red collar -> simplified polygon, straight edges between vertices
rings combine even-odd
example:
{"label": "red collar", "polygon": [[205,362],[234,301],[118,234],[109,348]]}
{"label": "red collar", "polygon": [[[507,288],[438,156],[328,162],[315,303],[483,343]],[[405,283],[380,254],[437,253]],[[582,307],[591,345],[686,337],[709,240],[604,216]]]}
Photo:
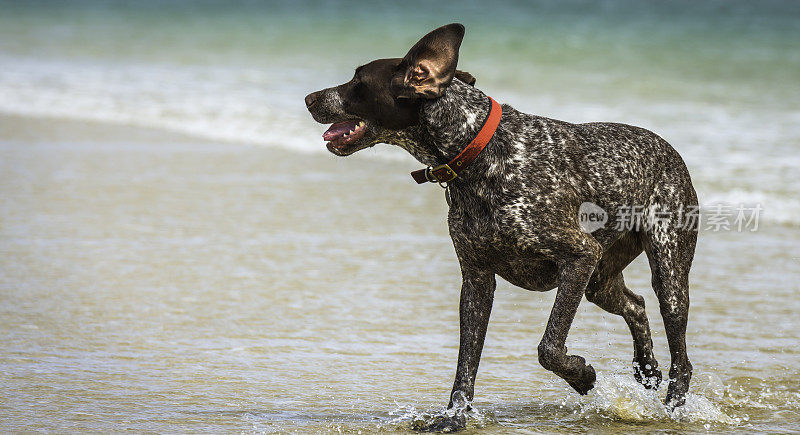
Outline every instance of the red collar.
{"label": "red collar", "polygon": [[486,97],[491,101],[491,108],[481,129],[473,140],[454,158],[446,164],[436,166],[432,166],[412,172],[411,175],[418,184],[429,182],[445,183],[454,180],[462,170],[475,160],[492,138],[500,122],[502,114],[502,109],[500,105],[490,97]]}

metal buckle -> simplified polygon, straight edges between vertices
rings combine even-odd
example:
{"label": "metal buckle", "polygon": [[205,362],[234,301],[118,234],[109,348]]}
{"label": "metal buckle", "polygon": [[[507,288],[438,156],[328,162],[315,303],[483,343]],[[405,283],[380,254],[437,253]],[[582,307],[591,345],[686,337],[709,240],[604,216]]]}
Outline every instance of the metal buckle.
{"label": "metal buckle", "polygon": [[[435,167],[429,166],[425,173],[426,179],[431,182],[437,182],[441,187],[445,188],[447,187],[447,183],[457,177],[456,172],[447,164],[443,164]],[[453,176],[447,180],[441,181],[433,172],[438,171],[442,169],[446,169],[446,174]]]}

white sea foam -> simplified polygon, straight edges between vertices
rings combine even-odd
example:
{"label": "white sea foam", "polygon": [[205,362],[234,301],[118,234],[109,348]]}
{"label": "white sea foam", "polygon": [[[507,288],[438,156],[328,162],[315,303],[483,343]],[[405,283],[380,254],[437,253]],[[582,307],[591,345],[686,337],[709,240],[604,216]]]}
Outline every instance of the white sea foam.
{"label": "white sea foam", "polygon": [[0,62],[0,111],[34,117],[53,117],[157,128],[214,140],[284,147],[305,152],[322,149],[319,128],[304,111],[303,98],[307,90],[302,71],[283,71],[279,78],[269,72],[228,68],[180,67],[157,65],[113,64],[49,61],[3,57]]}

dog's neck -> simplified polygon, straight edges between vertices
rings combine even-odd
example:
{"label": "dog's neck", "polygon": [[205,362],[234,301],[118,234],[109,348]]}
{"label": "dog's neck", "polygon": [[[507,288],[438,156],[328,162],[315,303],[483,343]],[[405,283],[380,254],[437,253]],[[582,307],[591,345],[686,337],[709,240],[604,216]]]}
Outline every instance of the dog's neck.
{"label": "dog's neck", "polygon": [[438,151],[448,160],[452,159],[472,141],[481,129],[491,107],[487,97],[484,93],[472,86],[466,84],[455,78],[442,97],[429,101],[424,104],[420,114],[421,123],[426,129]]}
{"label": "dog's neck", "polygon": [[395,137],[391,138],[390,142],[403,148],[424,165],[437,165],[446,163],[461,152],[474,138],[480,130],[490,110],[490,104],[485,94],[479,90],[455,78],[442,97],[425,102],[420,110],[420,125],[403,130]]}

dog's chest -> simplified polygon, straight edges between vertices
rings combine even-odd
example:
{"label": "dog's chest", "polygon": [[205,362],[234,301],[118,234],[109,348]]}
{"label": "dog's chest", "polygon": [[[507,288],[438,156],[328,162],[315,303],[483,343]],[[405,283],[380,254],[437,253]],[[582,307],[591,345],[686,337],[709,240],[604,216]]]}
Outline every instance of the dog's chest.
{"label": "dog's chest", "polygon": [[474,251],[495,251],[510,252],[526,250],[538,240],[535,224],[537,206],[532,199],[514,195],[510,196],[495,192],[482,191],[478,189],[465,195],[453,191],[448,220],[451,236],[454,241]]}
{"label": "dog's chest", "polygon": [[532,219],[527,213],[535,208],[530,202],[517,201],[506,206],[495,209],[469,208],[453,204],[449,214],[450,233],[463,267],[466,263],[479,268],[489,268],[506,280],[515,285],[532,291],[545,291],[553,288],[556,277],[556,266],[541,249],[537,233],[531,226]]}

